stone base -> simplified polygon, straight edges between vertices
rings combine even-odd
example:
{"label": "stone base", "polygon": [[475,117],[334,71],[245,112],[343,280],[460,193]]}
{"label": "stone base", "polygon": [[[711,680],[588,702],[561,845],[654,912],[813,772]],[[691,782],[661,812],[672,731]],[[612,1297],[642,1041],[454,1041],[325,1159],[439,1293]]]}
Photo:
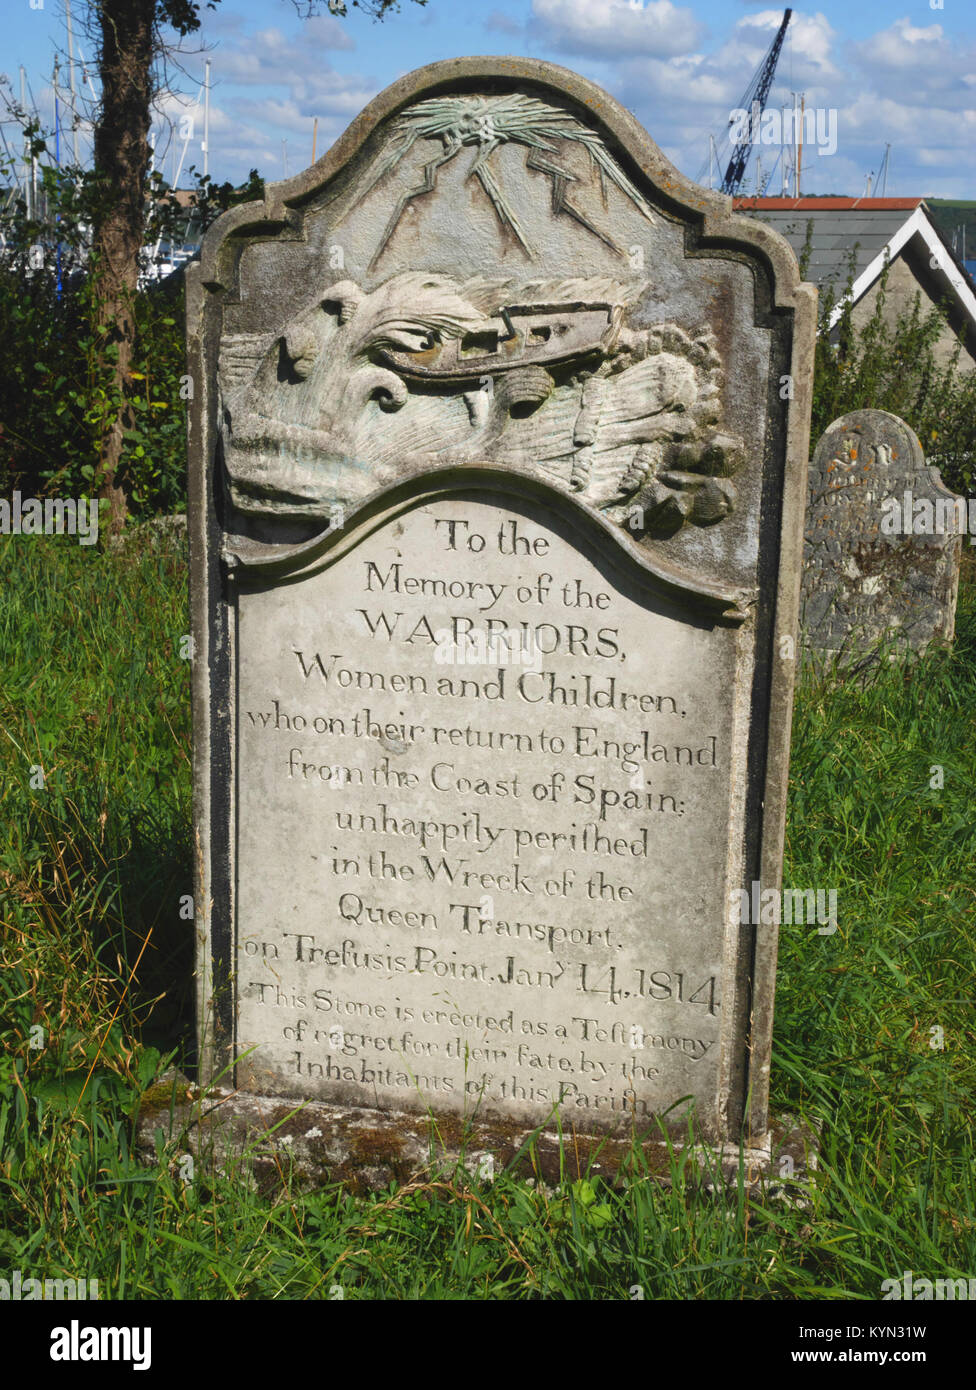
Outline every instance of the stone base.
{"label": "stone base", "polygon": [[[533,1130],[512,1122],[380,1111],[263,1096],[215,1088],[204,1093],[178,1074],[165,1077],[147,1092],[137,1126],[137,1148],[151,1162],[160,1141],[171,1150],[174,1165],[188,1152],[200,1166],[216,1163],[226,1172],[240,1171],[259,1191],[278,1189],[284,1176],[305,1189],[340,1183],[356,1193],[384,1190],[391,1182],[404,1183],[453,1172],[460,1161],[470,1174],[488,1181],[504,1169],[551,1186],[589,1176],[600,1176],[616,1185],[647,1175],[668,1185],[673,1170],[668,1148],[678,1153],[685,1145],[679,1140],[641,1135],[639,1162],[631,1132],[623,1127],[617,1136],[581,1135],[572,1131]],[[802,1201],[806,1182],[816,1166],[818,1136],[790,1115],[776,1116],[763,1142],[743,1149],[744,1182],[751,1190]],[[692,1151],[701,1171],[701,1189],[714,1191],[720,1168],[726,1186],[735,1186],[739,1179],[739,1145],[725,1144],[721,1151],[698,1143]]]}

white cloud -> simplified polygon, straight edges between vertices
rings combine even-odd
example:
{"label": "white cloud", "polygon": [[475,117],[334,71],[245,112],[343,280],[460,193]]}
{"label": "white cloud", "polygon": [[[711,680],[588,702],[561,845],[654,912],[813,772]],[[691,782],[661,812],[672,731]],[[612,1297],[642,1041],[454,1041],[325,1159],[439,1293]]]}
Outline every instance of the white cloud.
{"label": "white cloud", "polygon": [[[930,24],[924,5],[914,18],[885,19],[885,28],[859,43],[846,42],[844,9],[831,10],[832,24],[820,10],[794,11],[781,54],[770,106],[790,100],[790,90],[805,93],[807,107],[837,109],[838,154],[804,162],[806,191],[862,193],[866,171],[877,168],[886,140],[893,144],[889,193],[918,193],[923,183],[948,195],[963,190],[976,128],[976,43],[951,32],[945,16]],[[709,133],[723,138],[729,115],[746,91],[782,19],[782,8],[768,0],[724,12],[710,41],[689,0],[519,0],[496,0],[477,16],[483,28],[528,44],[537,56],[561,61],[561,54],[627,105],[680,168],[694,176],[707,156]],[[299,27],[268,24],[256,34],[228,10],[220,21],[219,43],[212,53],[211,170],[239,180],[255,164],[270,178],[282,177],[281,141],[286,139],[291,173],[310,158],[312,118],[319,116],[318,151],[320,155],[379,89],[396,76],[387,58],[379,71],[336,72],[334,52],[356,48],[348,27],[324,15]],[[392,65],[408,70],[424,57],[398,48]],[[188,110],[167,97],[163,103],[174,118]],[[763,168],[771,168],[776,151],[763,149]],[[186,160],[201,164],[198,142]]]}
{"label": "white cloud", "polygon": [[882,31],[856,46],[855,51],[859,53],[864,61],[872,66],[901,72],[918,70],[919,66],[934,63],[951,62],[958,50],[958,46],[947,41],[941,24],[933,24],[923,28],[913,25],[907,17],[895,21],[889,29]]}
{"label": "white cloud", "polygon": [[976,111],[961,113],[927,105],[909,105],[902,100],[891,97],[881,97],[872,93],[864,93],[842,111],[842,140],[880,143],[887,139],[904,147],[918,146],[920,139],[930,144],[937,141],[961,145],[971,139],[976,125]]}
{"label": "white cloud", "polygon": [[[271,180],[283,177],[282,141],[288,141],[288,169],[293,174],[311,162],[313,119],[318,116],[317,155],[321,155],[376,93],[378,86],[359,74],[340,74],[319,62],[308,65],[311,70],[288,72],[288,80],[270,81],[268,93],[256,91],[257,84],[214,80],[210,105],[210,171],[219,182],[226,178],[238,183],[253,166]],[[195,93],[190,96],[164,90],[154,103],[153,128],[156,135],[156,167],[172,180],[183,149],[183,135],[189,133],[189,143],[183,161],[180,184],[188,184],[190,166],[203,167],[204,102],[194,102]],[[215,75],[225,70],[223,49],[213,58]]]}
{"label": "white cloud", "polygon": [[[893,183],[889,180],[888,193],[917,194],[923,173],[928,186],[941,159],[946,197],[958,190],[976,131],[976,44],[948,40],[939,24],[920,27],[901,19],[862,44],[843,46],[842,37],[822,13],[794,13],[780,57],[769,107],[790,101],[790,91],[804,93],[807,110],[836,111],[837,154],[804,161],[806,192],[862,194],[866,172],[878,167],[887,140],[892,142]],[[766,8],[740,16],[720,45],[712,50],[642,56],[634,49],[604,67],[603,83],[633,112],[679,167],[694,177],[707,159],[709,134],[722,144],[730,111],[740,103],[782,19],[782,10]],[[778,147],[762,148],[763,169],[768,173],[777,157]],[[780,172],[778,168],[769,191],[779,192]],[[751,163],[746,184],[755,176]]]}
{"label": "white cloud", "polygon": [[[840,75],[831,55],[836,33],[822,12],[812,15],[794,12],[783,42],[777,67],[777,81],[782,84],[785,74],[790,73],[794,84],[839,79]],[[744,78],[743,87],[752,79],[770,46],[783,18],[782,10],[767,10],[739,19],[730,37],[709,61],[723,69],[736,68]]]}
{"label": "white cloud", "polygon": [[[293,35],[273,25],[252,33],[239,22],[223,24],[220,42],[211,55],[210,169],[219,177],[243,178],[246,171],[255,166],[270,179],[282,178],[282,141],[288,141],[288,168],[292,174],[311,161],[313,118],[319,117],[317,155],[321,155],[383,84],[360,73],[337,72],[328,59],[329,50],[353,50],[356,45],[341,22],[326,15],[305,21]],[[194,108],[191,97],[181,99],[168,92],[156,104],[172,123],[173,134],[161,134],[159,147],[176,136],[182,115],[194,116],[193,138],[184,166],[201,165],[202,103]],[[169,173],[172,158],[165,162]]]}
{"label": "white cloud", "polygon": [[976,43],[946,38],[941,25],[933,24],[923,29],[912,26],[907,19],[899,19],[890,28],[852,47],[852,56],[872,87],[879,92],[912,106],[931,105],[962,111],[973,105],[973,88],[976,83]]}
{"label": "white cloud", "polygon": [[639,54],[664,56],[688,53],[700,39],[703,29],[690,9],[677,7],[668,0],[533,0],[532,13],[538,35],[558,49],[603,59]]}
{"label": "white cloud", "polygon": [[[324,65],[327,71],[331,70],[322,55],[326,50],[353,50],[354,42],[338,22],[329,16],[308,20],[300,37],[288,37],[280,29],[272,28],[248,35],[242,34],[238,42],[221,46],[213,57],[214,76],[239,85],[261,85],[272,86],[311,76]],[[323,23],[333,27],[323,29]]]}
{"label": "white cloud", "polygon": [[[618,96],[637,110],[654,135],[655,128],[668,131],[672,141],[683,138],[686,154],[685,167],[698,167],[710,133],[722,137],[731,111],[738,107],[757,70],[782,19],[782,12],[770,10],[740,18],[724,43],[711,54],[696,53],[660,59],[628,60],[616,65],[619,77]],[[832,56],[835,33],[823,15],[799,16],[792,54],[783,48],[771,99],[772,105],[785,99],[790,66],[796,90],[805,90],[809,104],[825,106],[836,104],[836,93],[841,77]]]}

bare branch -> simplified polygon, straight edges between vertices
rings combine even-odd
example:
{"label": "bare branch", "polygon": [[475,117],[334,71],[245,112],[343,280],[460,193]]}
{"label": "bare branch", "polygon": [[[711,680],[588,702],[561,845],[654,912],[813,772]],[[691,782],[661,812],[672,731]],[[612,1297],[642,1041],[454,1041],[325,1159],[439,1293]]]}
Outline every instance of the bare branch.
{"label": "bare branch", "polygon": [[[349,7],[345,0],[292,0],[299,17],[305,19],[317,17],[323,13],[323,6],[327,7],[328,13],[338,17],[347,17]],[[399,0],[351,0],[351,7],[359,10],[376,20],[383,20],[401,10]],[[424,6],[428,0],[412,0],[412,3]]]}

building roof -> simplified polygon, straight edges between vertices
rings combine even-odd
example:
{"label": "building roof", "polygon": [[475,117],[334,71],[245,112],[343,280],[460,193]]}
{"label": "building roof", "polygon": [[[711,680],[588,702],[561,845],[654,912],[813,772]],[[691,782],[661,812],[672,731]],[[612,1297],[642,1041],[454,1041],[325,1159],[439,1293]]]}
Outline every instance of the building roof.
{"label": "building roof", "polygon": [[[962,314],[976,330],[976,296],[973,281],[932,220],[923,198],[858,198],[832,197],[772,198],[744,197],[734,199],[734,210],[761,219],[783,235],[801,261],[809,237],[809,255],[805,270],[806,278],[822,288],[831,287],[839,298],[853,269],[852,299],[855,303],[871,288],[883,271],[886,258],[893,262],[903,251],[908,258],[923,257],[936,290],[956,301]],[[832,311],[831,327],[841,315],[841,303]]]}
{"label": "building roof", "polygon": [[846,285],[852,258],[855,282],[893,239],[912,213],[922,205],[922,199],[788,198],[738,198],[734,204],[737,211],[758,216],[787,238],[800,260],[805,246],[808,226],[812,224],[809,258],[806,267],[806,277],[821,287],[832,285],[838,295]]}
{"label": "building roof", "polygon": [[197,194],[197,190],[191,189],[169,188],[160,196],[170,198],[183,208],[190,208],[196,206]]}

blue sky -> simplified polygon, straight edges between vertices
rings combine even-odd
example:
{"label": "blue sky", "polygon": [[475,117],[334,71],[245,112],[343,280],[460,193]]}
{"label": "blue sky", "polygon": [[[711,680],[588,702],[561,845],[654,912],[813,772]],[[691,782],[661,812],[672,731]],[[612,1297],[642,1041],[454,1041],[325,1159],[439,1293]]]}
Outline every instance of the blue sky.
{"label": "blue sky", "polygon": [[[629,108],[678,167],[694,178],[707,156],[709,132],[720,137],[782,19],[782,7],[742,0],[432,0],[423,8],[404,0],[400,13],[379,25],[350,7],[346,19],[332,18],[323,0],[319,18],[303,19],[294,0],[221,0],[174,69],[155,124],[162,168],[169,179],[183,146],[177,131],[181,115],[194,118],[184,166],[201,165],[202,108],[194,108],[207,55],[212,63],[210,172],[218,180],[242,181],[251,167],[273,180],[311,163],[313,120],[318,116],[318,156],[341,133],[365,103],[398,76],[425,63],[462,54],[519,54],[550,60],[590,76]],[[892,144],[887,192],[891,196],[976,197],[976,7],[967,0],[827,0],[814,8],[796,7],[781,57],[770,105],[780,107],[796,90],[821,117],[821,155],[808,145],[804,155],[802,192],[864,194],[866,174],[879,169],[886,141]],[[66,50],[63,1],[5,0],[3,68],[17,94],[22,63],[43,119],[51,124],[51,71],[56,47]],[[762,151],[764,169],[772,168],[780,149],[772,140]],[[82,26],[84,0],[74,0],[76,34]],[[779,168],[766,192],[780,192]]]}

